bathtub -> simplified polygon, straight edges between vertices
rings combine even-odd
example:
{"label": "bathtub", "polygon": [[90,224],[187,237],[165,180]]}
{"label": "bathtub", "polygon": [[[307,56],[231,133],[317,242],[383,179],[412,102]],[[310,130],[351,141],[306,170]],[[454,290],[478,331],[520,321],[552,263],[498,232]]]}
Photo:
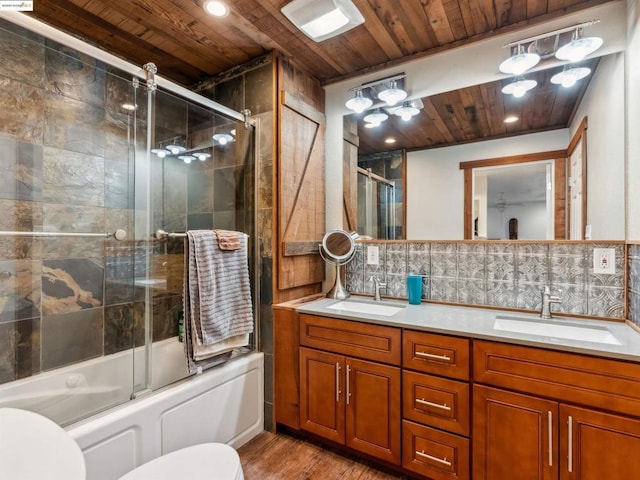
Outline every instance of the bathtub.
{"label": "bathtub", "polygon": [[[136,467],[156,457],[180,448],[204,442],[223,442],[235,447],[240,446],[263,430],[263,353],[251,353],[237,357],[224,364],[183,380],[186,370],[181,344],[173,338],[153,344],[152,386],[176,382],[135,400],[129,400],[133,383],[140,384],[145,370],[134,373],[132,355],[137,363],[144,361],[144,350],[128,351],[84,362],[0,386],[0,406],[10,406],[37,411],[63,425],[82,448],[87,464],[87,480],[114,480]],[[86,416],[86,412],[102,412],[78,421],[77,415]]]}

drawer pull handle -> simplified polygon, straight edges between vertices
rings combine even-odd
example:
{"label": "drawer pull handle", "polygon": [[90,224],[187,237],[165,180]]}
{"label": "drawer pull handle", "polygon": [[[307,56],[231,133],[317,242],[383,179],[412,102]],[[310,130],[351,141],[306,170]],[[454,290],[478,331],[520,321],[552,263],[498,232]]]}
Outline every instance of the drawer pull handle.
{"label": "drawer pull handle", "polygon": [[449,411],[451,411],[451,407],[450,407],[445,404],[439,404],[430,402],[423,399],[415,399],[416,403],[417,403],[437,408]]}
{"label": "drawer pull handle", "polygon": [[553,415],[551,411],[548,411],[548,449],[549,447],[548,454],[548,463],[550,467],[553,466]]}
{"label": "drawer pull handle", "polygon": [[415,354],[417,356],[433,359],[441,360],[449,362],[453,359],[450,357],[446,355],[442,355],[432,354],[424,352],[416,351]]}
{"label": "drawer pull handle", "polygon": [[449,461],[445,458],[443,459],[426,454],[424,451],[415,451],[416,455],[420,456],[425,458],[442,464],[447,466],[451,466],[452,465],[450,461]]}
{"label": "drawer pull handle", "polygon": [[573,421],[572,416],[568,416],[568,472],[572,474],[573,468],[573,454],[572,456],[573,440],[572,438],[573,434]]}
{"label": "drawer pull handle", "polygon": [[350,375],[351,369],[349,364],[347,364],[346,369],[346,404],[349,405],[350,403],[350,395],[351,397],[350,388]]}
{"label": "drawer pull handle", "polygon": [[336,387],[335,386],[336,392],[336,402],[340,402],[340,392],[341,394],[340,387],[340,366],[339,362],[336,362],[335,368],[336,367],[335,377]]}

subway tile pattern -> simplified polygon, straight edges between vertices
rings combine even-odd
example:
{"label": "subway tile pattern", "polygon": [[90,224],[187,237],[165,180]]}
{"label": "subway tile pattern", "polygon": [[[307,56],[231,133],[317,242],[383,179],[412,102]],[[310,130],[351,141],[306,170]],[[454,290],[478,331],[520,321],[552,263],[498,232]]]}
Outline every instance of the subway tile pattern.
{"label": "subway tile pattern", "polygon": [[[423,299],[462,304],[494,306],[534,311],[541,309],[541,290],[548,285],[563,298],[562,304],[553,304],[552,311],[598,317],[625,318],[625,247],[623,243],[569,242],[540,243],[508,242],[367,242],[359,245],[355,259],[346,268],[346,286],[353,293],[373,294],[373,284],[367,280],[374,274],[388,284],[387,297],[406,298],[406,275],[410,273],[425,273]],[[629,302],[636,301],[629,309],[640,323],[640,301],[637,300],[640,282],[640,247],[630,249],[637,254],[630,257]],[[616,274],[594,274],[592,262],[594,248],[614,248],[616,252]],[[373,245],[380,249],[380,265],[368,265],[366,261],[366,248]]]}

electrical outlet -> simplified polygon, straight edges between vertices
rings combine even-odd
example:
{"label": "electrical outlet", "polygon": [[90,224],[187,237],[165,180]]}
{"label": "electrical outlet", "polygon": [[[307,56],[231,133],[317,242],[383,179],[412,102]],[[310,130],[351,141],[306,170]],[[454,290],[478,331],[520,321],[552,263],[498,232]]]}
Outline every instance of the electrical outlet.
{"label": "electrical outlet", "polygon": [[611,248],[594,248],[593,267],[594,273],[599,274],[615,274],[616,267],[615,266],[615,249]]}
{"label": "electrical outlet", "polygon": [[368,246],[367,247],[367,264],[370,265],[379,265],[379,247],[370,245]]}

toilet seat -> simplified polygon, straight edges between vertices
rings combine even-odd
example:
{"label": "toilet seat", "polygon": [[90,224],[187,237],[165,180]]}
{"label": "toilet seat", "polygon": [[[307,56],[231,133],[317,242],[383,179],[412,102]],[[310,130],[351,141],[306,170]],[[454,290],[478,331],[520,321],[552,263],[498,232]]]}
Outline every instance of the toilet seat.
{"label": "toilet seat", "polygon": [[23,480],[37,480],[41,479],[62,480],[84,480],[86,475],[84,458],[80,448],[64,429],[50,419],[30,411],[12,408],[0,408],[0,479]]}
{"label": "toilet seat", "polygon": [[219,443],[206,443],[185,448],[166,454],[140,466],[123,476],[118,480],[174,480],[178,478],[186,478],[196,480],[204,479],[229,480],[243,480],[244,478],[239,457],[236,451],[227,445]]}

